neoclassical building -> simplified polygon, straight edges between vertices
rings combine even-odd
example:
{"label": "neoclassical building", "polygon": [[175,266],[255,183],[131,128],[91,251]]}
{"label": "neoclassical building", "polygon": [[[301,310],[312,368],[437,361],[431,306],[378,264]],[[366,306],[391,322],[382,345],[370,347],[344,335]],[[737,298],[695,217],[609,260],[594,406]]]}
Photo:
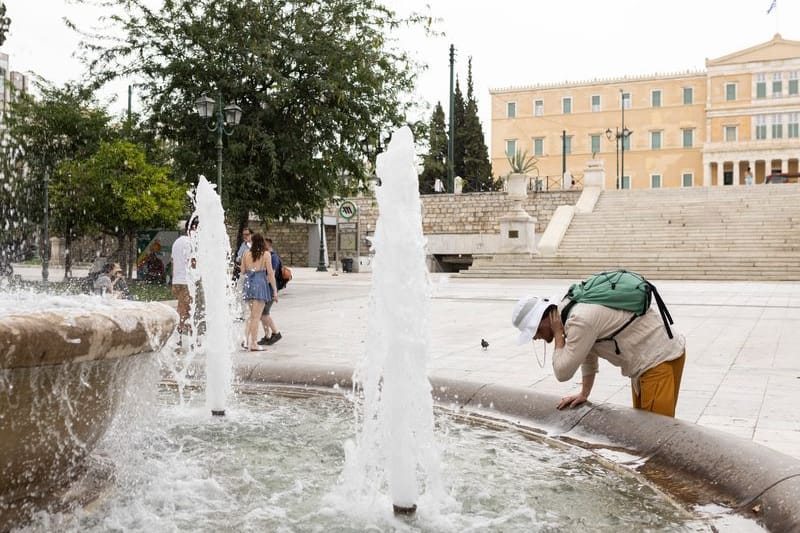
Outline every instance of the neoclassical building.
{"label": "neoclassical building", "polygon": [[749,168],[755,183],[763,183],[771,173],[799,173],[800,141],[800,41],[785,40],[778,33],[770,41],[706,62],[706,71],[608,79],[490,90],[492,101],[492,129],[491,152],[494,176],[506,175],[510,168],[505,154],[526,151],[538,158],[540,176],[550,176],[549,187],[559,186],[563,168],[579,178],[588,159],[593,157],[605,160],[606,188],[639,188],[744,185]]}
{"label": "neoclassical building", "polygon": [[9,70],[9,58],[8,54],[0,52],[0,82],[2,85],[0,92],[0,132],[4,127],[5,113],[8,109],[9,103],[14,99],[16,94],[28,91],[28,77],[21,73],[16,71]]}

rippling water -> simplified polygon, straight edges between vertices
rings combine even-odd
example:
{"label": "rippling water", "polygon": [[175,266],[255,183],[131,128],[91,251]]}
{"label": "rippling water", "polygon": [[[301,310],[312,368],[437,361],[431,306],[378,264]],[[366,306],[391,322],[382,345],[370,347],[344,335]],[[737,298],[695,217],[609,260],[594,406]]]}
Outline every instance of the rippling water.
{"label": "rippling water", "polygon": [[60,514],[40,514],[27,531],[260,531],[281,532],[418,531],[422,532],[463,531],[617,532],[622,531],[711,531],[708,521],[688,513],[632,475],[605,468],[592,454],[583,449],[550,445],[509,430],[499,430],[462,423],[445,414],[437,415],[436,432],[441,448],[443,477],[449,491],[448,502],[421,502],[417,517],[410,521],[393,518],[390,503],[378,496],[373,504],[356,509],[343,497],[339,479],[344,460],[343,442],[353,436],[352,405],[340,397],[320,396],[293,398],[262,392],[240,393],[224,419],[210,418],[200,391],[181,406],[173,389],[161,389],[152,401],[133,400],[136,408],[126,408],[97,452],[116,463],[116,481],[104,496],[88,508]]}

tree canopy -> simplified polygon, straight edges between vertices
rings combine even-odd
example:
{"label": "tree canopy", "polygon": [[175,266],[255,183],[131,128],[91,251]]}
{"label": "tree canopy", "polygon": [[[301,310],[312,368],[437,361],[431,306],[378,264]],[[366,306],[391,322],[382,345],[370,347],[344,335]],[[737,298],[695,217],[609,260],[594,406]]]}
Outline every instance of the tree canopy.
{"label": "tree canopy", "polygon": [[159,9],[151,9],[149,0],[101,0],[95,2],[108,8],[113,29],[106,35],[84,33],[83,52],[93,80],[98,83],[120,76],[134,77],[146,103],[153,129],[174,147],[173,157],[178,177],[193,184],[199,174],[216,175],[215,136],[194,111],[194,102],[202,93],[242,107],[242,122],[225,141],[222,193],[229,211],[233,209],[240,220],[249,210],[268,220],[313,214],[335,194],[343,194],[344,183],[366,183],[362,138],[405,122],[405,112],[412,104],[403,100],[411,91],[418,66],[386,36],[388,31],[402,24],[424,24],[426,18],[414,16],[403,20],[376,0],[165,0]]}
{"label": "tree canopy", "polygon": [[[66,162],[59,171],[66,179],[61,179],[61,185],[68,185],[74,190],[79,191],[84,209],[91,214],[91,219],[99,230],[120,240],[125,238],[134,239],[138,230],[146,228],[159,228],[174,227],[186,208],[186,187],[171,180],[169,176],[170,168],[166,166],[153,165],[147,162],[144,149],[126,140],[120,140],[104,141],[91,156],[83,160]],[[56,197],[69,194],[63,187],[56,187],[53,192]]]}
{"label": "tree canopy", "polygon": [[[41,96],[34,98],[31,94],[21,93],[12,95],[6,119],[6,137],[3,144],[2,171],[0,175],[0,213],[8,226],[3,234],[4,245],[29,245],[41,227],[45,210],[45,183],[57,186],[64,176],[59,173],[59,167],[65,162],[87,157],[94,152],[102,140],[113,134],[109,126],[110,118],[104,110],[98,107],[91,93],[87,89],[68,84],[63,87],[54,87],[40,80],[37,85]],[[89,222],[80,204],[81,196],[67,184],[64,184],[65,196],[49,198],[50,225],[67,239],[67,243],[78,237],[88,228]]]}

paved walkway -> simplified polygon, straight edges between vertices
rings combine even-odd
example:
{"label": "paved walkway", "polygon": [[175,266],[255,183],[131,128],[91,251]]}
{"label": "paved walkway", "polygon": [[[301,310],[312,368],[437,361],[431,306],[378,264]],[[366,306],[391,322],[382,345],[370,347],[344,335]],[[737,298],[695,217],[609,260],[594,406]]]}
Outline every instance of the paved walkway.
{"label": "paved walkway", "polygon": [[[800,459],[800,410],[796,402],[800,397],[800,284],[792,282],[689,282],[663,281],[656,283],[675,320],[675,328],[687,336],[687,359],[676,417],[745,438]],[[510,323],[512,306],[523,294],[563,295],[572,280],[490,280],[458,279],[445,274],[432,274],[432,313],[430,325],[431,373],[435,376],[488,381],[560,395],[578,390],[580,375],[563,384],[553,378],[550,354],[544,367],[539,365],[530,345],[517,346],[516,331]],[[295,268],[293,280],[272,312],[284,338],[261,354],[237,353],[234,359],[238,361],[256,357],[318,363],[355,364],[364,349],[367,332],[368,301],[371,279],[368,273],[317,272],[311,268]],[[613,367],[603,361],[590,400],[596,403],[607,402],[630,406],[630,383]],[[38,273],[20,268],[16,272],[29,279]],[[479,346],[482,338],[490,342],[486,352]]]}
{"label": "paved walkway", "polygon": [[[690,282],[660,281],[657,285],[675,320],[675,327],[687,336],[687,359],[676,417],[704,426],[721,430],[800,458],[800,352],[800,284],[789,282]],[[530,345],[518,346],[510,318],[513,305],[524,294],[563,295],[572,280],[479,280],[454,278],[445,274],[433,274],[430,338],[431,373],[436,376],[488,381],[560,395],[579,389],[580,375],[563,384],[553,377],[550,354],[544,367],[540,367]],[[259,357],[321,363],[355,363],[363,353],[367,327],[370,274],[319,273],[312,269],[297,268],[294,279],[273,308],[273,315],[284,338],[262,354],[238,354],[236,360]],[[603,361],[590,399],[595,403],[608,402],[630,406],[630,383],[616,368]],[[482,338],[490,342],[486,352],[479,346]]]}

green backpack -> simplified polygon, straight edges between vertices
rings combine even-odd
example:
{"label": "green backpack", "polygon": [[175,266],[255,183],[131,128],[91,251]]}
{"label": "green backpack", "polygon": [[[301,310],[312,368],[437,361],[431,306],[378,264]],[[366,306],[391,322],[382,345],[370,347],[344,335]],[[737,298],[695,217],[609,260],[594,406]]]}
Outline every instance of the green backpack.
{"label": "green backpack", "polygon": [[645,314],[650,307],[653,295],[655,297],[659,311],[670,339],[674,337],[669,326],[673,323],[672,317],[654,285],[637,273],[624,270],[616,270],[601,273],[594,275],[582,282],[574,284],[570,287],[565,297],[570,300],[561,312],[561,320],[565,325],[572,307],[577,303],[593,303],[616,309],[629,311],[634,313],[630,319],[610,336],[597,340],[601,341],[614,341],[616,354],[620,353],[615,337],[637,318]]}

